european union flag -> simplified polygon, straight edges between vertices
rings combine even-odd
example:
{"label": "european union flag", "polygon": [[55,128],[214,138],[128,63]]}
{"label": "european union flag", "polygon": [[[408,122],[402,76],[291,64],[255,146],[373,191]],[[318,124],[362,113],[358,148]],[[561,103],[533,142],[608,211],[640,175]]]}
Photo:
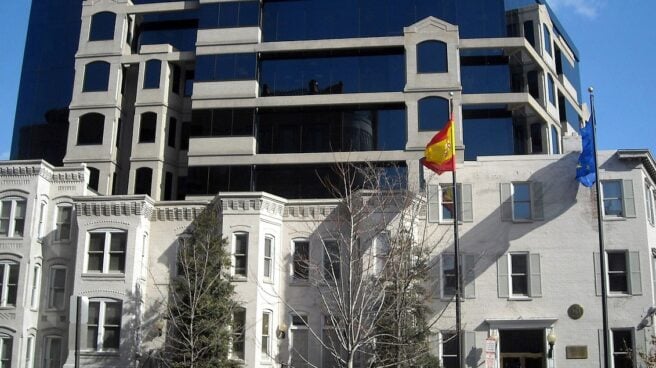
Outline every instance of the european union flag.
{"label": "european union flag", "polygon": [[596,163],[594,142],[593,121],[593,117],[591,121],[587,122],[584,127],[580,130],[582,138],[582,151],[579,157],[576,173],[576,179],[582,184],[587,187],[591,187],[596,182]]}

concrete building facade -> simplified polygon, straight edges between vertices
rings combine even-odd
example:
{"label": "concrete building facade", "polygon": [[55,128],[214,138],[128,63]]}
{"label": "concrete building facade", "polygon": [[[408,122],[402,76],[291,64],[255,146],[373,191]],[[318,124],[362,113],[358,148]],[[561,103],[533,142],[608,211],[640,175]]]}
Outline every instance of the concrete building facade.
{"label": "concrete building facade", "polygon": [[[453,271],[453,237],[439,237],[432,259],[432,310],[442,310],[430,345],[444,367],[455,367],[454,354],[464,354],[466,367],[599,367],[601,363],[601,277],[608,279],[613,368],[638,367],[637,352],[647,352],[653,324],[656,232],[656,164],[648,151],[622,150],[601,153],[600,165],[609,272],[603,275],[599,267],[595,193],[573,179],[581,144],[577,129],[589,115],[579,87],[578,52],[548,6],[541,1],[443,1],[411,0],[406,3],[341,0],[336,2],[83,0],[70,80],[70,104],[59,114],[46,115],[49,125],[30,125],[17,118],[12,161],[0,162],[0,282],[0,361],[7,367],[75,367],[119,367],[153,365],[152,355],[166,338],[166,323],[160,308],[176,271],[176,254],[187,228],[211,201],[219,202],[220,224],[235,263],[247,265],[232,272],[246,327],[242,350],[231,353],[247,367],[314,366],[330,367],[318,339],[327,327],[312,285],[293,280],[293,258],[301,247],[320,264],[324,228],[337,204],[319,178],[331,178],[334,163],[372,164],[382,176],[400,177],[394,189],[411,189],[424,208],[423,223],[437,233],[448,234],[454,222],[444,208],[450,175],[437,176],[423,170],[419,162],[426,144],[452,113],[457,129],[458,179],[462,186],[461,243],[465,275],[462,346],[453,346],[454,309],[448,280]],[[65,154],[50,158],[63,166],[27,159],[40,154],[36,142],[66,119]],[[25,66],[21,92],[34,84]],[[373,249],[381,239],[373,235],[364,242]],[[43,9],[34,4],[32,18],[37,19]]]}

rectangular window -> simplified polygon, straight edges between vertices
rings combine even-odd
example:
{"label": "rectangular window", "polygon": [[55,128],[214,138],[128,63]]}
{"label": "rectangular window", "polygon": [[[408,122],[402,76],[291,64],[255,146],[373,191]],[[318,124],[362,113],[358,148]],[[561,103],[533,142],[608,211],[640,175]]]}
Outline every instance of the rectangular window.
{"label": "rectangular window", "polygon": [[7,336],[0,336],[0,367],[4,368],[8,368],[12,366],[12,351],[13,341],[11,337]]}
{"label": "rectangular window", "polygon": [[513,183],[513,191],[512,195],[513,207],[513,220],[527,220],[531,219],[531,206],[530,183]]}
{"label": "rectangular window", "polygon": [[601,183],[602,187],[604,214],[606,216],[623,217],[623,209],[622,182],[619,180],[603,180]]}
{"label": "rectangular window", "polygon": [[127,233],[121,232],[102,232],[98,233],[89,233],[89,242],[87,256],[87,272],[114,273],[124,273],[125,269],[125,257],[126,251]]}
{"label": "rectangular window", "polygon": [[26,201],[15,199],[13,200],[5,200],[0,202],[0,237],[22,237],[23,235],[25,220]]}
{"label": "rectangular window", "polygon": [[456,334],[452,332],[443,332],[440,334],[441,340],[441,357],[442,363],[441,367],[446,368],[456,368],[459,366],[458,364],[459,342]]}
{"label": "rectangular window", "polygon": [[291,347],[290,351],[291,359],[291,367],[306,367],[308,362],[309,338],[308,320],[306,315],[293,314],[291,317],[290,336]]}
{"label": "rectangular window", "polygon": [[651,225],[655,225],[655,219],[656,215],[655,210],[655,190],[651,188],[652,187],[645,183],[645,201],[647,217],[648,221]]}
{"label": "rectangular window", "polygon": [[262,341],[261,339],[262,358],[265,360],[271,360],[270,342],[271,334],[270,330],[271,326],[271,312],[265,311],[262,315]]}
{"label": "rectangular window", "polygon": [[244,308],[239,308],[233,313],[232,336],[232,346],[231,357],[234,359],[244,360],[245,356],[245,333],[246,311]]}
{"label": "rectangular window", "polygon": [[473,216],[472,185],[457,183],[457,193],[454,193],[452,184],[441,183],[441,184],[428,186],[428,202],[429,222],[452,222],[454,217],[455,205],[457,199],[459,221],[464,222],[473,222]]}
{"label": "rectangular window", "polygon": [[169,147],[174,148],[176,147],[177,133],[177,119],[176,119],[172,117],[169,120],[169,127],[168,132],[167,143]]}
{"label": "rectangular window", "polygon": [[455,264],[455,258],[453,254],[443,254],[441,258],[442,297],[445,298],[451,297],[455,295],[457,279]]}
{"label": "rectangular window", "polygon": [[34,337],[32,336],[28,336],[26,344],[26,363],[25,367],[28,368],[32,368],[34,364],[33,365],[34,351]]}
{"label": "rectangular window", "polygon": [[556,106],[556,98],[555,85],[553,77],[550,75],[548,75],[548,98],[549,102],[552,106]]}
{"label": "rectangular window", "polygon": [[273,278],[273,238],[269,237],[265,237],[264,248],[264,265],[263,274],[265,279],[271,281]]}
{"label": "rectangular window", "polygon": [[161,62],[160,60],[152,59],[145,62],[145,69],[143,83],[143,89],[158,89],[160,86]]}
{"label": "rectangular window", "polygon": [[73,207],[69,206],[61,206],[63,207],[58,207],[57,212],[56,233],[55,237],[57,241],[63,241],[70,240],[71,233],[72,211]]}
{"label": "rectangular window", "polygon": [[65,306],[65,302],[66,276],[66,269],[62,267],[53,267],[51,270],[49,284],[48,309],[49,308],[62,310]]}
{"label": "rectangular window", "polygon": [[180,66],[176,64],[172,64],[173,73],[172,74],[172,92],[176,94],[180,94],[181,76],[181,70]]}
{"label": "rectangular window", "polygon": [[19,273],[19,265],[12,262],[0,261],[0,307],[16,306],[17,292],[17,288]]}
{"label": "rectangular window", "polygon": [[551,33],[547,25],[543,23],[544,36],[545,50],[549,56],[552,56],[552,46]]}
{"label": "rectangular window", "polygon": [[87,337],[86,348],[88,350],[100,351],[113,350],[118,350],[120,341],[120,336],[122,309],[122,302],[98,301],[90,301],[88,308]]}
{"label": "rectangular window", "polygon": [[629,293],[629,289],[627,259],[627,253],[624,251],[614,252],[610,251],[607,252],[608,268],[608,286],[610,292],[619,293]]}
{"label": "rectangular window", "polygon": [[324,274],[325,279],[329,282],[333,282],[340,279],[341,275],[340,260],[340,252],[339,247],[337,242],[333,240],[325,241],[324,244],[323,262]]}
{"label": "rectangular window", "polygon": [[440,220],[444,221],[447,220],[453,220],[454,216],[453,214],[454,210],[454,206],[455,200],[454,196],[453,185],[440,185],[440,209],[441,207],[440,216]]}
{"label": "rectangular window", "polygon": [[38,237],[39,239],[43,238],[44,234],[44,223],[45,219],[46,203],[42,202],[40,206],[39,216],[38,233]]}
{"label": "rectangular window", "polygon": [[627,330],[612,330],[612,338],[613,342],[612,347],[613,364],[614,368],[633,368],[634,366],[632,356],[632,351],[634,351],[632,334],[631,330],[625,329]]}
{"label": "rectangular window", "polygon": [[292,273],[293,279],[300,280],[308,280],[309,276],[309,241],[295,241],[294,244],[293,261],[292,266],[293,268]]}
{"label": "rectangular window", "polygon": [[40,267],[41,266],[37,265],[33,267],[33,276],[30,303],[31,308],[34,309],[38,308],[39,295],[40,277],[41,277],[40,272]]}
{"label": "rectangular window", "polygon": [[257,55],[254,53],[241,53],[238,54],[201,55],[196,58],[196,81],[222,81],[245,80],[256,80],[256,73]]}
{"label": "rectangular window", "polygon": [[61,337],[55,336],[48,336],[45,340],[44,366],[44,368],[59,368],[62,364],[61,359],[62,341]]}
{"label": "rectangular window", "polygon": [[247,264],[248,248],[248,233],[240,233],[234,235],[235,246],[234,251],[234,275],[246,277],[247,275],[247,270],[248,262]]}
{"label": "rectangular window", "polygon": [[510,254],[510,268],[509,272],[510,276],[510,296],[529,296],[529,279],[528,254]]}

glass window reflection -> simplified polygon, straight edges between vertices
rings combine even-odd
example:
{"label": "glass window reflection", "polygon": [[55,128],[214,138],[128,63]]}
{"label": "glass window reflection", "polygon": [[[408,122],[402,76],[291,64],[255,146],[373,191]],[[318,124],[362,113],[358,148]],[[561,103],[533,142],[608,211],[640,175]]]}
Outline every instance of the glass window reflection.
{"label": "glass window reflection", "polygon": [[91,19],[90,31],[89,36],[89,41],[112,40],[114,37],[116,14],[109,12],[100,12],[93,15]]}
{"label": "glass window reflection", "polygon": [[196,81],[220,81],[243,80],[254,80],[256,77],[256,68],[257,58],[255,53],[242,53],[238,54],[203,55],[197,57],[195,75]]}
{"label": "glass window reflection", "polygon": [[442,128],[442,127],[448,120],[450,116],[449,113],[449,103],[446,99],[438,97],[427,97],[418,101],[419,125],[419,131],[436,131]]}
{"label": "glass window reflection", "polygon": [[106,62],[102,61],[96,61],[94,62],[88,63],[85,67],[83,86],[83,92],[107,91],[108,89],[110,68],[110,64]]}
{"label": "glass window reflection", "polygon": [[417,44],[417,73],[444,73],[448,72],[447,47],[445,43],[440,41],[425,41]]}

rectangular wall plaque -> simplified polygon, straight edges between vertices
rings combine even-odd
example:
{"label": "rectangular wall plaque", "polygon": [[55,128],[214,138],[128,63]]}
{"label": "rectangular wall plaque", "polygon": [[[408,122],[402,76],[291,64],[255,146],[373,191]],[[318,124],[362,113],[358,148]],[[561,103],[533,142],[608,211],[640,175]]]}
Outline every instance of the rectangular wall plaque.
{"label": "rectangular wall plaque", "polygon": [[588,347],[586,346],[566,346],[566,358],[569,359],[587,359],[588,357]]}

